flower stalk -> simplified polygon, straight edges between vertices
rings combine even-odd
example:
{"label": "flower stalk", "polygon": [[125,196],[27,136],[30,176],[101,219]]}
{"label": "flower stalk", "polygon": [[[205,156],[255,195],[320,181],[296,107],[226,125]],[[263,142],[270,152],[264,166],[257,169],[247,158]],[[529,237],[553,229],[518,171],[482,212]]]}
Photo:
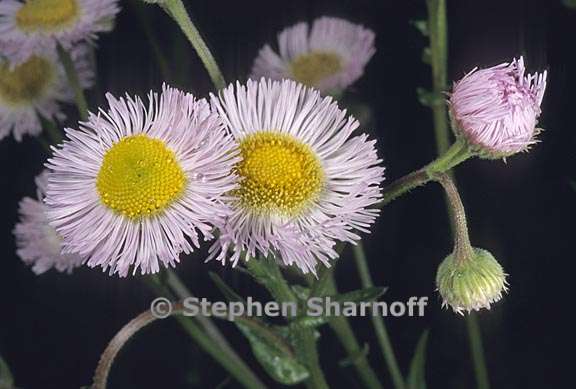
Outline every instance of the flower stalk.
{"label": "flower stalk", "polygon": [[[378,315],[372,315],[371,320],[376,332],[377,337],[389,371],[391,375],[392,380],[395,389],[404,389],[406,386],[394,352],[390,338],[382,316]],[[357,266],[363,288],[370,288],[374,286],[370,273],[365,252],[362,243],[360,242],[353,247],[355,261]]]}
{"label": "flower stalk", "polygon": [[82,121],[86,121],[88,117],[88,104],[82,87],[79,80],[78,74],[71,57],[68,51],[63,48],[59,43],[57,49],[58,56],[64,68],[70,86],[73,90],[76,103],[80,118]]}
{"label": "flower stalk", "polygon": [[[214,329],[206,330],[208,318],[199,319],[203,316],[197,316],[195,319],[178,315],[176,319],[184,330],[200,347],[203,350],[211,356],[226,370],[244,387],[248,389],[264,389],[266,387],[244,362],[234,352],[230,353],[231,347],[223,345],[222,341],[214,337]],[[159,296],[173,297],[172,293],[165,285],[165,283],[174,286],[174,281],[164,282],[157,277],[150,277],[148,284],[155,292]],[[214,324],[210,322],[208,329],[212,326],[218,331]],[[178,309],[174,309],[173,312],[179,314]],[[143,315],[150,312],[145,312]]]}
{"label": "flower stalk", "polygon": [[454,235],[454,255],[459,262],[469,260],[475,256],[474,251],[470,242],[466,217],[465,210],[461,198],[453,181],[447,174],[443,173],[438,176],[437,180],[444,188],[450,208],[450,213],[452,228]]}
{"label": "flower stalk", "polygon": [[395,181],[383,189],[381,206],[385,205],[409,191],[417,187],[425,184],[434,179],[439,175],[448,171],[454,167],[468,159],[474,155],[463,140],[457,140],[448,150],[435,160],[424,167],[405,176]]}
{"label": "flower stalk", "polygon": [[182,0],[166,0],[160,3],[161,7],[172,17],[181,29],[188,39],[197,53],[205,67],[217,91],[225,87],[225,80],[220,69],[207,45],[196,27],[193,23],[188,14]]}
{"label": "flower stalk", "polygon": [[[428,14],[428,22],[430,37],[430,45],[433,89],[434,96],[441,96],[446,92],[447,86],[447,54],[448,50],[447,33],[446,0],[427,0]],[[442,102],[431,106],[433,113],[436,143],[439,154],[443,153],[449,148],[450,140],[448,120],[446,106],[442,100]]]}

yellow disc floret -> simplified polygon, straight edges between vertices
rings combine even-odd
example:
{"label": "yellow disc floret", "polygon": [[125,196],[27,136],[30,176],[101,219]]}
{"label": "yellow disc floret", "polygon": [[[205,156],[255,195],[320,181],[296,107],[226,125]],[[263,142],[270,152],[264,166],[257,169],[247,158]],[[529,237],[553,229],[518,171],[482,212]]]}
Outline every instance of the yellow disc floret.
{"label": "yellow disc floret", "polygon": [[16,14],[16,23],[18,27],[25,31],[53,31],[58,30],[71,24],[76,20],[79,14],[79,8],[77,0],[27,0]]}
{"label": "yellow disc floret", "polygon": [[185,174],[177,161],[174,153],[160,140],[151,138],[145,135],[132,135],[124,138],[112,146],[105,155],[98,175],[96,184],[101,201],[107,206],[116,212],[130,218],[138,218],[155,214],[164,210],[183,193],[186,182]]}
{"label": "yellow disc floret", "polygon": [[294,79],[307,86],[316,86],[320,81],[337,73],[342,70],[342,63],[341,58],[338,54],[329,52],[313,52],[313,53],[301,55],[295,58],[290,65],[292,74]]}
{"label": "yellow disc floret", "polygon": [[0,99],[5,103],[13,105],[24,104],[29,104],[34,100],[42,96],[44,91],[54,78],[55,74],[54,68],[51,62],[43,58],[34,56],[24,63],[10,70],[8,63],[0,64]]}
{"label": "yellow disc floret", "polygon": [[324,174],[320,162],[312,150],[308,146],[291,136],[273,132],[263,131],[248,136],[241,141],[240,146],[242,161],[236,166],[236,170],[241,178],[240,187],[236,193],[243,205],[261,212],[269,212],[287,215],[297,214],[313,201],[317,199],[322,189],[324,181]]}

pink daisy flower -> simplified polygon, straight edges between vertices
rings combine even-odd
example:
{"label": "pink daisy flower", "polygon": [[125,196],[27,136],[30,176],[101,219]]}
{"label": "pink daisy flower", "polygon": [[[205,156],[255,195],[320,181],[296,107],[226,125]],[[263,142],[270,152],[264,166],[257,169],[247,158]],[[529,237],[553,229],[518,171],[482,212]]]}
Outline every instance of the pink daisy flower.
{"label": "pink daisy flower", "polygon": [[226,203],[226,194],[236,187],[236,177],[230,173],[238,159],[235,145],[218,115],[212,112],[206,99],[197,100],[192,95],[164,86],[161,94],[150,93],[147,105],[138,98],[127,97],[118,99],[108,94],[109,109],[90,116],[87,122],[81,123],[79,129],[66,129],[67,139],[54,152],[46,165],[50,170],[46,200],[48,218],[63,240],[63,252],[77,253],[92,267],[98,266],[125,277],[132,265],[134,274],[139,268],[142,274],[159,272],[160,265],[175,266],[182,252],[189,253],[199,246],[201,237],[211,240],[213,226],[230,214],[230,210]]}
{"label": "pink daisy flower", "polygon": [[245,255],[246,260],[259,256],[273,257],[287,265],[295,265],[305,273],[315,273],[318,262],[329,266],[329,260],[338,257],[334,247],[338,241],[353,242],[360,240],[359,232],[368,232],[380,211],[375,206],[381,197],[381,184],[384,178],[384,170],[377,155],[374,140],[369,140],[367,135],[355,133],[360,123],[340,109],[331,97],[322,98],[319,92],[291,80],[277,81],[263,79],[259,82],[248,81],[246,85],[231,85],[220,93],[220,97],[212,96],[212,101],[239,146],[242,159],[234,168],[240,179],[239,188],[233,191],[230,203],[233,211],[220,228],[218,239],[211,249],[210,259],[215,258],[225,263],[228,258],[234,265]]}

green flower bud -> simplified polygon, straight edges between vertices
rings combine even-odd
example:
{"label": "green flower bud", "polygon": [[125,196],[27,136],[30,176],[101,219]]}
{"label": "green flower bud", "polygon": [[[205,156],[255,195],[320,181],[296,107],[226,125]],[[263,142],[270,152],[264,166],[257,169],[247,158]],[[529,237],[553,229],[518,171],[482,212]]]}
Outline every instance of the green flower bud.
{"label": "green flower bud", "polygon": [[507,291],[506,275],[501,266],[488,251],[478,248],[474,248],[469,252],[472,257],[460,258],[453,253],[442,262],[437,271],[436,282],[438,290],[443,300],[443,307],[450,306],[457,313],[461,314],[484,308],[489,309],[491,304],[501,299],[502,293]]}

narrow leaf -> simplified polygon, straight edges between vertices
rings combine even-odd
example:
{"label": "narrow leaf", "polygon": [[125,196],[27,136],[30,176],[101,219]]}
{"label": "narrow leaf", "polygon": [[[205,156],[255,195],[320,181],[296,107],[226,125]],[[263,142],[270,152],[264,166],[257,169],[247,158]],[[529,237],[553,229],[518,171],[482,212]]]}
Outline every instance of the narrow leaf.
{"label": "narrow leaf", "polygon": [[245,302],[245,300],[230,287],[226,284],[224,280],[215,273],[209,271],[209,276],[227,300],[233,302]]}
{"label": "narrow leaf", "polygon": [[421,336],[418,342],[411,362],[410,367],[407,383],[408,389],[426,389],[425,374],[426,351],[429,332],[427,329]]}
{"label": "narrow leaf", "polygon": [[8,365],[0,355],[0,389],[9,389],[14,387],[14,381]]}

